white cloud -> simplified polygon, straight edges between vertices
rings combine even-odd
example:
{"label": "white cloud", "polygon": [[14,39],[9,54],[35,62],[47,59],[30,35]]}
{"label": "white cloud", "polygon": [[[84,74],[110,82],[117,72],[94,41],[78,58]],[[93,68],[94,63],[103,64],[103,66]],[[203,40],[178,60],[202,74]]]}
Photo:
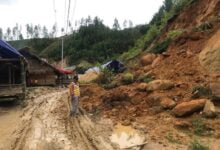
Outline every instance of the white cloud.
{"label": "white cloud", "polygon": [[0,0],[0,5],[9,5],[14,4],[19,0]]}
{"label": "white cloud", "polygon": [[[98,16],[104,21],[104,23],[111,27],[113,23],[114,18],[117,17],[121,25],[125,19],[132,20],[135,25],[139,24],[143,24],[149,22],[153,15],[159,8],[162,4],[164,0],[151,0],[153,1],[147,0],[77,0],[77,4],[75,14],[72,20],[72,24],[74,24],[75,20],[79,20],[83,17],[85,18],[89,15],[93,17]],[[0,27],[6,28],[7,27],[13,27],[17,23],[24,25],[28,23],[47,25],[50,29],[55,22],[55,16],[53,6],[53,0],[0,0],[0,18],[1,18]],[[55,0],[56,15],[57,21],[59,28],[64,27],[65,18],[65,1],[69,0]],[[72,18],[72,11],[74,6],[72,5],[71,9],[70,18]],[[1,5],[2,3],[9,4],[14,4],[12,5]],[[73,5],[75,0],[71,0]]]}

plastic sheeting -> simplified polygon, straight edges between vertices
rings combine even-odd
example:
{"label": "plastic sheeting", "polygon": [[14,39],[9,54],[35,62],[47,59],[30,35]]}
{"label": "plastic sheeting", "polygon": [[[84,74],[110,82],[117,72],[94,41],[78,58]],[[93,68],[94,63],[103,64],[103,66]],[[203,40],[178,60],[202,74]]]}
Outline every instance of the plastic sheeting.
{"label": "plastic sheeting", "polygon": [[7,59],[8,58],[19,58],[23,56],[16,50],[16,49],[6,42],[2,40],[0,40],[0,59],[3,58]]}

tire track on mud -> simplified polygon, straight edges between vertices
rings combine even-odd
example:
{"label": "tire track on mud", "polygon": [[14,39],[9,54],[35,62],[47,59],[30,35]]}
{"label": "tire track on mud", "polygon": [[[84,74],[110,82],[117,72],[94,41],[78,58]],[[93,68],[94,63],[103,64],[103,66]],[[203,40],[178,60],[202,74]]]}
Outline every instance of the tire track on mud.
{"label": "tire track on mud", "polygon": [[112,150],[114,149],[110,143],[105,141],[101,134],[97,134],[96,131],[95,125],[83,110],[80,109],[80,113],[79,116],[73,118],[69,116],[70,105],[68,97],[67,90],[58,91],[52,92],[29,101],[27,106],[24,110],[21,118],[22,122],[18,129],[16,133],[17,137],[12,145],[12,150],[32,150],[53,149],[76,150],[101,150],[105,149]]}
{"label": "tire track on mud", "polygon": [[32,128],[32,125],[34,118],[35,120],[34,116],[37,112],[38,113],[40,107],[49,101],[52,97],[53,98],[57,95],[61,95],[67,91],[57,92],[57,91],[45,95],[41,95],[41,96],[35,99],[31,102],[30,103],[32,104],[28,104],[27,108],[24,109],[22,116],[22,120],[23,120],[17,133],[16,134],[18,135],[16,139],[15,140],[14,144],[12,144],[12,149],[15,150],[23,150],[29,133]]}
{"label": "tire track on mud", "polygon": [[[101,150],[106,149],[111,150],[115,149],[109,142],[105,142],[105,141],[102,137],[102,135],[98,135],[94,133],[96,133],[96,130],[93,123],[89,118],[82,108],[79,108],[79,115],[74,117],[69,117],[69,122],[68,120],[69,125],[72,135],[72,139],[75,140],[75,138],[80,138],[76,141],[83,141],[84,144],[82,145],[85,145],[85,150]],[[68,100],[67,103],[68,112],[70,112],[70,103]],[[82,146],[81,148],[78,150],[82,150]],[[82,121],[83,127],[81,124]],[[88,132],[89,131],[91,132]]]}

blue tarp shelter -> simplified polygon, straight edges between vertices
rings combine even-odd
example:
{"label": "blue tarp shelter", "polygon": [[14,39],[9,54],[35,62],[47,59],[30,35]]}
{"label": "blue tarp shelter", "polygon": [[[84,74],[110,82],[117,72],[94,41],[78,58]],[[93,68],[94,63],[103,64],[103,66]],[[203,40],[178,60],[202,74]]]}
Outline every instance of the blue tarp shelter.
{"label": "blue tarp shelter", "polygon": [[[108,62],[107,63],[102,65],[101,67],[103,68],[107,68],[113,72],[118,73],[119,73],[123,72],[126,68],[123,63],[117,60],[113,60]],[[94,72],[98,73],[100,72],[100,68],[98,67],[94,67],[89,69],[85,72],[87,73],[90,72]]]}
{"label": "blue tarp shelter", "polygon": [[13,47],[6,42],[2,40],[0,40],[0,60],[1,58],[6,59],[11,59],[9,58],[17,59],[23,56]]}

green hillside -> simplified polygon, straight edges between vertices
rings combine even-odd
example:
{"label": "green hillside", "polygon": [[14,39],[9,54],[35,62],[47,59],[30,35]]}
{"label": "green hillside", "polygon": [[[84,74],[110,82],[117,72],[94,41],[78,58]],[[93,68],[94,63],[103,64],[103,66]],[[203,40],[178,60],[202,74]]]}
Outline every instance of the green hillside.
{"label": "green hillside", "polygon": [[[181,28],[168,34],[167,38],[163,41],[157,41],[158,37],[160,36],[168,22],[178,15],[181,11],[183,9],[196,0],[165,0],[163,5],[153,17],[149,24],[132,27],[121,29],[116,19],[112,29],[108,27],[109,26],[104,25],[102,20],[96,16],[93,20],[91,18],[87,18],[85,22],[81,25],[77,31],[75,31],[70,35],[64,37],[64,57],[67,58],[69,64],[71,65],[80,63],[82,61],[86,61],[90,63],[102,63],[112,59],[118,58],[124,61],[130,60],[144,51],[156,53],[161,53],[165,51],[168,46],[172,41],[172,39],[181,34],[183,31]],[[61,38],[43,38],[41,39],[35,39],[19,41],[11,41],[10,43],[17,48],[20,48],[26,46],[31,47],[35,52],[38,56],[49,58],[58,62],[61,58]],[[152,48],[152,43],[155,45]]]}

